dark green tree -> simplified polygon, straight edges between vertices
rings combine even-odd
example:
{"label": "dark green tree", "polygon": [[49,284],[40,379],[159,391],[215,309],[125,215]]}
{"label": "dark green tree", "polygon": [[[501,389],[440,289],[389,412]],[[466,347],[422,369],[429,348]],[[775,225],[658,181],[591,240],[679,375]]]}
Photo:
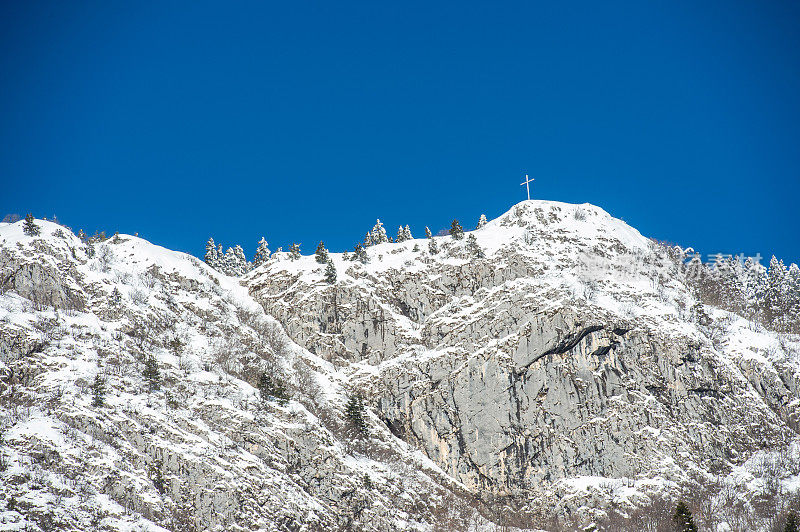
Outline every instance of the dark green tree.
{"label": "dark green tree", "polygon": [[210,237],[206,244],[206,251],[204,257],[204,261],[211,267],[216,269],[219,265],[219,252],[214,241],[212,237]]}
{"label": "dark green tree", "polygon": [[345,408],[345,415],[350,425],[356,432],[358,436],[365,436],[367,433],[367,426],[365,418],[365,409],[363,401],[363,397],[360,392],[357,392],[350,396]]}
{"label": "dark green tree", "polygon": [[453,238],[457,240],[462,239],[464,234],[463,229],[459,223],[458,220],[454,219],[451,224],[451,229],[450,227],[449,233]]}
{"label": "dark green tree", "polygon": [[336,268],[331,261],[329,261],[326,268],[325,273],[325,281],[330,284],[335,284],[337,276]]}
{"label": "dark green tree", "polygon": [[473,233],[470,233],[466,240],[467,244],[467,248],[469,252],[473,257],[478,258],[484,258],[485,254],[482,248],[478,245],[477,239]]}
{"label": "dark green tree", "polygon": [[122,295],[118,288],[116,286],[110,295],[110,300],[111,304],[115,306],[120,304],[120,303],[122,299]]}
{"label": "dark green tree", "polygon": [[163,464],[160,460],[156,460],[149,468],[149,475],[152,482],[154,486],[160,495],[163,495],[166,491],[166,483],[161,470],[162,470]]}
{"label": "dark green tree", "polygon": [[317,263],[324,264],[328,261],[328,252],[324,246],[324,242],[320,241],[316,249],[315,255],[315,259]]}
{"label": "dark green tree", "polygon": [[28,213],[23,224],[23,231],[26,235],[31,236],[38,236],[41,231],[39,226],[35,224],[33,215],[30,213]]}
{"label": "dark green tree", "polygon": [[279,404],[284,405],[288,402],[290,396],[284,384],[280,378],[266,373],[262,373],[259,379],[258,388],[262,401],[266,402],[274,398]]}
{"label": "dark green tree", "polygon": [[676,525],[676,532],[697,532],[697,528],[693,520],[692,514],[684,502],[680,501],[677,505],[673,519]]}
{"label": "dark green tree", "polygon": [[354,255],[353,260],[357,260],[364,264],[368,263],[368,256],[365,247],[360,244],[356,244],[354,251]]}
{"label": "dark green tree", "polygon": [[786,523],[784,530],[784,532],[799,532],[800,528],[800,523],[797,516],[795,512],[790,512],[787,516]]}
{"label": "dark green tree", "polygon": [[268,247],[268,243],[263,236],[258,243],[257,250],[255,254],[252,262],[254,268],[259,266],[267,261],[270,257],[270,251]]}
{"label": "dark green tree", "polygon": [[300,259],[301,255],[300,250],[300,244],[294,243],[292,245],[291,243],[289,250],[289,254],[290,260],[295,260]]}
{"label": "dark green tree", "polygon": [[180,357],[186,344],[178,337],[173,337],[167,342],[167,346],[171,353],[176,357]]}
{"label": "dark green tree", "polygon": [[104,400],[105,396],[105,380],[98,374],[97,374],[91,387],[93,397],[92,402],[92,406],[99,407],[104,406],[105,402]]}
{"label": "dark green tree", "polygon": [[144,363],[143,376],[148,382],[149,388],[151,392],[160,388],[161,378],[157,360],[151,355],[146,357]]}

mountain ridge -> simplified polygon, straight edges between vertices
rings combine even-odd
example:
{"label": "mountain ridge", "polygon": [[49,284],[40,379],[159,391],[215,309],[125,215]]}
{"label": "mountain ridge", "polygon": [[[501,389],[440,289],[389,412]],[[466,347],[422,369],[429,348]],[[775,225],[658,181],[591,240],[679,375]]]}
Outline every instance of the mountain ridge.
{"label": "mountain ridge", "polygon": [[[115,529],[311,530],[359,528],[369,530],[491,529],[494,523],[549,530],[577,529],[592,523],[604,529],[615,519],[656,518],[656,507],[698,493],[724,507],[728,496],[746,501],[738,515],[760,530],[769,520],[758,508],[766,497],[773,513],[785,511],[800,483],[797,441],[799,342],[795,334],[769,332],[754,322],[699,302],[683,259],[597,207],[530,200],[460,239],[447,236],[368,246],[357,261],[329,252],[336,274],[332,283],[315,257],[277,253],[242,277],[226,277],[196,258],[123,234],[102,241],[81,239],[57,224],[36,220],[41,236],[26,236],[20,223],[0,226],[0,322],[0,397],[6,406],[2,424],[3,486],[0,520],[19,530],[26,525],[81,530],[97,525]],[[353,433],[346,414],[347,399],[358,392],[365,396],[368,437]],[[262,374],[282,381],[290,396],[285,404],[259,386]],[[93,405],[94,379],[105,382],[105,405]],[[157,388],[145,372],[152,358],[159,376]],[[774,475],[767,465],[779,460],[784,472]]]}

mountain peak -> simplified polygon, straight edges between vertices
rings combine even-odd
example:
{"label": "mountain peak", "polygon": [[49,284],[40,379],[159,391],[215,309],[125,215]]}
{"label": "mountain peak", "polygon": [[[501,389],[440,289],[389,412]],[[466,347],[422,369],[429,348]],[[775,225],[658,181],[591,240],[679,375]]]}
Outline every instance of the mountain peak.
{"label": "mountain peak", "polygon": [[[725,493],[763,505],[761,486],[776,485],[787,494],[798,487],[795,478],[770,472],[799,471],[792,420],[798,417],[800,372],[800,338],[772,332],[736,314],[701,303],[678,258],[596,206],[529,200],[460,238],[451,235],[368,246],[358,257],[330,252],[327,262],[280,252],[242,278],[222,274],[193,257],[127,235],[81,239],[57,224],[37,220],[39,236],[25,235],[21,223],[0,226],[0,397],[9,408],[0,409],[0,499],[25,501],[0,508],[0,522],[28,523],[47,515],[63,530],[86,530],[99,518],[108,528],[165,528],[268,529],[277,522],[289,529],[334,529],[357,525],[380,530],[425,530],[452,525],[452,508],[457,505],[464,527],[504,522],[510,506],[520,527],[559,530],[606,527],[617,507],[656,514],[658,501],[674,501],[701,482],[711,502],[725,508]],[[774,456],[783,456],[780,467],[760,467]]]}

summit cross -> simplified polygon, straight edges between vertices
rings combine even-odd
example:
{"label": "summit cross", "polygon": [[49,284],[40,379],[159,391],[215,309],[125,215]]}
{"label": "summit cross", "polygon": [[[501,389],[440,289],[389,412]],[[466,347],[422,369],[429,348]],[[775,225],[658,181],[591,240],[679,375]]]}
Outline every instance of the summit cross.
{"label": "summit cross", "polygon": [[526,186],[527,194],[527,199],[530,200],[530,196],[529,183],[534,181],[535,180],[531,178],[526,174],[525,176],[527,180],[519,185],[524,185]]}

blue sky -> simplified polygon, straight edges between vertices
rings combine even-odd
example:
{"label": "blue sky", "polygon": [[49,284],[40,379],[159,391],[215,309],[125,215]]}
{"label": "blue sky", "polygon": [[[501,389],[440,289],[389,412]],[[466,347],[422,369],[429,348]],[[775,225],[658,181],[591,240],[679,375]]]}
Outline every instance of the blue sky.
{"label": "blue sky", "polygon": [[333,250],[351,249],[379,216],[392,231],[407,223],[419,237],[427,224],[436,232],[455,217],[472,227],[482,212],[492,219],[524,197],[523,174],[533,175],[535,198],[599,205],[652,237],[693,246],[707,253],[773,254],[800,262],[797,210],[800,184],[800,10],[798,2],[612,2],[344,2],[3,2],[0,8],[0,212],[56,216],[75,229],[137,232],[156,243],[200,255],[209,235],[224,244],[241,243],[249,255],[263,234],[274,248],[298,241],[309,254],[321,239]]}

